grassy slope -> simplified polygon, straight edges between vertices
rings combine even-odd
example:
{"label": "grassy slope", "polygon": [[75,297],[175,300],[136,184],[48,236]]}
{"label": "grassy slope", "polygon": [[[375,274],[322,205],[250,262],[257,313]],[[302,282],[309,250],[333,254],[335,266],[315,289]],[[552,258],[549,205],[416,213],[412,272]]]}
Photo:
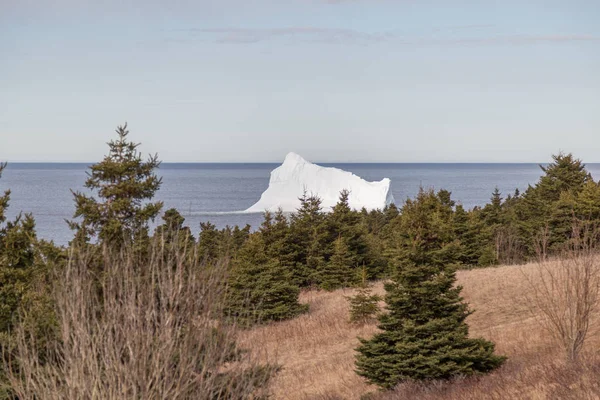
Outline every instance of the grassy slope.
{"label": "grassy slope", "polygon": [[[452,384],[438,384],[425,388],[414,385],[402,385],[393,393],[378,394],[376,399],[509,399],[513,398],[526,399],[595,399],[600,398],[600,360],[596,355],[600,342],[596,336],[598,328],[592,328],[592,336],[586,346],[586,361],[581,368],[564,365],[562,352],[554,344],[550,335],[541,328],[525,298],[528,288],[523,273],[530,273],[535,266],[505,266],[501,267],[458,272],[458,283],[464,287],[463,296],[476,312],[468,318],[472,336],[482,336],[495,342],[499,353],[509,356],[509,361],[498,372],[479,379],[468,379]],[[274,382],[273,389],[275,399],[358,399],[363,394],[377,391],[376,387],[368,385],[354,373],[354,348],[358,345],[357,336],[368,337],[376,331],[375,325],[357,326],[348,323],[348,303],[345,297],[352,294],[353,290],[339,290],[334,292],[311,291],[301,294],[301,301],[310,304],[310,313],[293,320],[254,329],[244,334],[243,344],[252,350],[260,359],[278,363],[284,367]],[[383,293],[382,283],[375,285],[375,292]]]}

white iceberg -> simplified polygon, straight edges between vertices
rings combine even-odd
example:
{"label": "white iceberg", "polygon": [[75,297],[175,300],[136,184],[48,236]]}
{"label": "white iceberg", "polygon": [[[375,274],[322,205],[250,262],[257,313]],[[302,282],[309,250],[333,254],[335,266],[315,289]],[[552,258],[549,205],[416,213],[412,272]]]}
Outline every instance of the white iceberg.
{"label": "white iceberg", "polygon": [[329,211],[338,202],[340,193],[344,189],[349,190],[349,206],[353,209],[359,210],[364,207],[368,210],[381,209],[394,202],[389,179],[385,178],[379,182],[369,182],[352,173],[336,168],[319,166],[304,159],[291,151],[286,157],[282,165],[272,171],[268,188],[263,193],[259,201],[244,212],[253,212],[276,211],[280,209],[285,212],[293,212],[300,207],[299,197],[305,192],[309,195],[318,196],[322,201],[322,206],[325,211]]}

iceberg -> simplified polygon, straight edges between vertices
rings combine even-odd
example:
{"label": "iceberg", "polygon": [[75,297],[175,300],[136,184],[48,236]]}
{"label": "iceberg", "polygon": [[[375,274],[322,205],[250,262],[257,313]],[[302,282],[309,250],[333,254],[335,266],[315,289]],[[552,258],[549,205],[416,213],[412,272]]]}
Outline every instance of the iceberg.
{"label": "iceberg", "polygon": [[305,193],[317,196],[322,200],[323,211],[330,211],[339,199],[340,192],[345,189],[349,191],[349,205],[352,209],[359,210],[364,207],[368,210],[381,209],[394,202],[390,179],[386,178],[378,182],[369,182],[350,172],[336,168],[319,166],[308,161],[291,151],[285,158],[283,164],[271,172],[269,186],[262,194],[260,200],[245,211],[249,213],[253,212],[276,211],[280,209],[285,212],[293,212],[300,207],[300,197]]}

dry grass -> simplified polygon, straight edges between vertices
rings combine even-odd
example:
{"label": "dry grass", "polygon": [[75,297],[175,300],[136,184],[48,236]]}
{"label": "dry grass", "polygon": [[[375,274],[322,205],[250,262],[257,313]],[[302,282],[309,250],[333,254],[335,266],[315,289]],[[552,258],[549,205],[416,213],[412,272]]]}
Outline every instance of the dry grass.
{"label": "dry grass", "polygon": [[[600,369],[600,358],[595,355],[599,344],[597,327],[593,327],[582,354],[584,359],[579,368],[564,363],[564,354],[541,324],[526,296],[530,287],[523,274],[535,279],[534,264],[522,266],[509,266],[457,272],[458,281],[463,287],[463,296],[476,312],[468,318],[472,336],[480,336],[495,342],[499,354],[507,355],[510,360],[498,371],[485,377],[464,379],[458,382],[423,386],[412,384],[401,385],[395,392],[375,394],[378,399],[600,399],[600,384],[597,379]],[[377,388],[367,384],[354,373],[354,349],[358,344],[357,336],[370,337],[377,329],[375,325],[355,326],[348,322],[348,303],[345,297],[353,294],[352,290],[341,290],[334,292],[310,291],[302,294],[301,301],[310,305],[309,313],[293,320],[258,328],[245,333],[242,343],[263,360],[279,363],[283,368],[274,381],[272,388],[276,399],[358,399],[365,393],[377,393]],[[375,285],[374,293],[383,293],[382,283]]]}

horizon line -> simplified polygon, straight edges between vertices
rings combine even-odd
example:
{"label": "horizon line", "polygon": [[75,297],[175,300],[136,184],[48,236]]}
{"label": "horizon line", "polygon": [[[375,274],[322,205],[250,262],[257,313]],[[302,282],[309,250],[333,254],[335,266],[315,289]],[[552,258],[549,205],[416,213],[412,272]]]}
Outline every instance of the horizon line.
{"label": "horizon line", "polygon": [[[311,163],[318,164],[516,164],[514,165],[523,164],[549,164],[551,161],[540,162],[536,161],[311,161]],[[252,164],[256,165],[265,164],[277,164],[281,165],[283,161],[161,161],[161,164],[224,164],[234,164],[245,165]],[[101,161],[0,161],[0,163],[5,163],[9,166],[12,164],[68,164],[91,165],[99,163]],[[583,164],[600,164],[600,161],[587,162],[583,161]]]}

